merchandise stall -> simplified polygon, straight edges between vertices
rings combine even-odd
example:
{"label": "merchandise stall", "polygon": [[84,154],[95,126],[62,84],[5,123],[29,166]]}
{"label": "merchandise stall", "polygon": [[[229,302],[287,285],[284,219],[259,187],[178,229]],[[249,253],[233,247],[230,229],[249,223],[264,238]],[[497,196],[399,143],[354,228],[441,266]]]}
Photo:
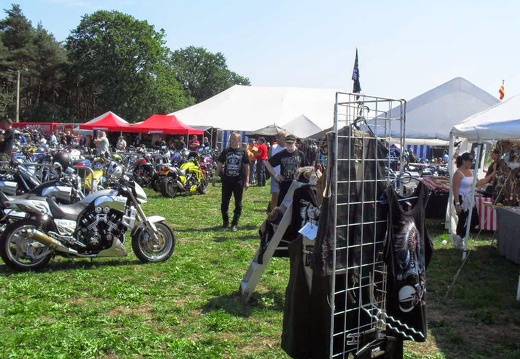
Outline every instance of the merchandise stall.
{"label": "merchandise stall", "polygon": [[[475,172],[479,173],[478,169],[482,169],[483,145],[492,144],[500,149],[502,157],[497,170],[494,206],[498,230],[499,249],[509,260],[512,250],[510,246],[518,237],[514,235],[517,225],[520,221],[520,211],[518,207],[520,203],[520,95],[517,95],[488,109],[469,117],[461,123],[453,127],[450,136],[449,156],[454,159],[457,154],[473,149],[475,161],[479,165]],[[466,257],[469,226],[468,227],[463,246],[464,253],[462,258]],[[453,194],[450,190],[449,213],[453,215]],[[452,235],[455,231],[454,221],[450,220]],[[454,173],[453,163],[449,163],[449,173]],[[477,176],[474,176],[473,191],[475,194]],[[517,300],[520,300],[520,283],[519,283]]]}

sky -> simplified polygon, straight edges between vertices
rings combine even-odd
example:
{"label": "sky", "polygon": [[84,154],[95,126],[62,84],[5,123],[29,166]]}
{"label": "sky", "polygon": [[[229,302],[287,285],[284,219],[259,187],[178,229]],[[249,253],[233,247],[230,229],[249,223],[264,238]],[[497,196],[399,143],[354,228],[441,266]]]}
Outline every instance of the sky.
{"label": "sky", "polygon": [[434,1],[340,0],[53,0],[0,0],[3,19],[13,3],[18,5],[35,28],[39,23],[59,41],[64,41],[79,24],[83,17],[98,10],[116,10],[153,25],[157,31],[164,29],[166,36],[166,44],[172,51],[191,46],[202,47],[213,53],[221,52],[225,56],[229,70],[249,78],[253,86],[331,88],[351,92],[353,83],[351,79],[356,48],[359,54],[359,70],[362,93],[371,96],[409,100],[456,77],[461,77],[497,97],[500,85],[505,81],[506,99],[520,93],[520,76],[515,68],[520,64],[519,27],[520,0],[438,0]]}

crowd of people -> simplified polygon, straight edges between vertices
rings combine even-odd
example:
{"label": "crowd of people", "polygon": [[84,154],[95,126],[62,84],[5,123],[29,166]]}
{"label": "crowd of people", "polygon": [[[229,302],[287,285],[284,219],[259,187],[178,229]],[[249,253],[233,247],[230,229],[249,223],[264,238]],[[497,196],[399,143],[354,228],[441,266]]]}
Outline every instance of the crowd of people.
{"label": "crowd of people", "polygon": [[[232,231],[237,231],[239,219],[242,213],[242,205],[243,191],[253,185],[265,187],[269,178],[271,198],[268,202],[268,212],[281,204],[299,168],[318,164],[310,159],[308,155],[298,148],[295,136],[280,130],[275,136],[272,144],[268,144],[264,136],[254,139],[249,143],[240,143],[241,136],[240,132],[233,132],[230,137],[230,144],[220,154],[217,160],[217,174],[221,176],[222,184],[221,209],[223,228],[230,227]],[[234,199],[234,208],[233,217],[230,223],[229,208],[232,195]],[[326,163],[326,152],[318,159]],[[216,177],[212,183],[216,184]]]}

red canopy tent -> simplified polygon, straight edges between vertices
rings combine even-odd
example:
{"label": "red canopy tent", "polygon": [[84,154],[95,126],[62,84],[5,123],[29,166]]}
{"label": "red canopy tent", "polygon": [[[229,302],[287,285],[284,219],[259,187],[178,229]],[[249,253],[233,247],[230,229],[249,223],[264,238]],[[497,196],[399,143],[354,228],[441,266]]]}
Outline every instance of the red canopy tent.
{"label": "red canopy tent", "polygon": [[84,124],[80,124],[80,129],[94,130],[109,131],[121,131],[126,132],[130,125],[129,123],[117,115],[110,111],[109,111],[91,120]]}
{"label": "red canopy tent", "polygon": [[204,130],[196,129],[185,124],[174,115],[165,115],[155,114],[139,124],[129,126],[124,132],[133,132],[165,134],[192,135],[190,134],[200,135],[204,134]]}

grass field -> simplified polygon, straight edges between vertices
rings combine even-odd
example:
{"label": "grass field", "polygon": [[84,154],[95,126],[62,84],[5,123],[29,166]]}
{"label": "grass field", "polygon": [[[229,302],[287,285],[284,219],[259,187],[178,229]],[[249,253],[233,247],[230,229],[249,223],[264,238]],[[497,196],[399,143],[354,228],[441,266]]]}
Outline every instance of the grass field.
{"label": "grass field", "polygon": [[[285,291],[289,275],[289,262],[287,258],[272,258],[248,306],[243,304],[237,294],[240,282],[259,244],[258,229],[265,217],[265,208],[270,195],[268,187],[251,187],[245,194],[243,215],[237,233],[220,229],[220,186],[216,185],[205,195],[182,196],[172,199],[165,198],[148,189],[149,203],[144,207],[147,214],[162,214],[175,229],[177,244],[174,256],[164,264],[141,264],[133,254],[125,258],[85,260],[55,259],[41,272],[23,273],[13,272],[0,262],[0,358],[246,358],[271,359],[289,358],[280,347]],[[435,243],[435,250],[428,272],[427,292],[429,337],[426,343],[406,343],[405,358],[520,358],[520,303],[515,300],[519,266],[509,262],[499,255],[492,233],[481,235],[478,240],[472,240],[469,258],[454,283],[454,278],[461,264],[461,252],[441,243],[447,236],[440,222],[429,221],[429,229]]]}

